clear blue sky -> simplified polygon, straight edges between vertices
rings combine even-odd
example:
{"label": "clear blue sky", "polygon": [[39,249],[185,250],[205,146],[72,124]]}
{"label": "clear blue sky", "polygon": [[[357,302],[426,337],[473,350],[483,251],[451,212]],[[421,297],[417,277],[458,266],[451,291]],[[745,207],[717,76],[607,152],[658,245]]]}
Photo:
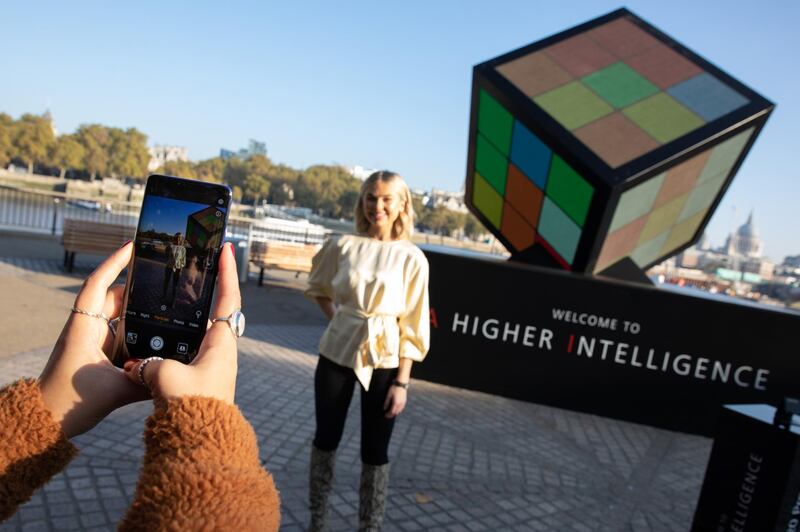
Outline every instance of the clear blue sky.
{"label": "clear blue sky", "polygon": [[179,232],[186,238],[187,232],[187,221],[189,217],[197,212],[208,208],[208,204],[202,204],[156,196],[149,196],[141,213],[141,224],[142,230],[153,230],[174,235]]}
{"label": "clear blue sky", "polygon": [[[96,122],[117,127],[136,127],[148,135],[151,142],[187,146],[192,160],[216,156],[221,148],[239,149],[252,137],[266,142],[271,159],[301,168],[318,162],[394,169],[404,175],[412,187],[460,190],[465,176],[471,66],[622,6],[602,0],[559,2],[527,1],[281,2],[47,2],[30,1],[3,4],[3,52],[0,62],[0,110],[16,117],[25,112],[41,113],[49,106],[61,132],[71,132],[81,123]],[[800,181],[797,159],[800,148],[800,77],[797,67],[800,50],[800,2],[789,0],[763,2],[678,0],[629,1],[627,7],[776,103],[777,108],[708,227],[711,243],[718,246],[735,223],[742,224],[752,208],[769,256],[780,262],[784,255],[800,253],[797,216]]]}

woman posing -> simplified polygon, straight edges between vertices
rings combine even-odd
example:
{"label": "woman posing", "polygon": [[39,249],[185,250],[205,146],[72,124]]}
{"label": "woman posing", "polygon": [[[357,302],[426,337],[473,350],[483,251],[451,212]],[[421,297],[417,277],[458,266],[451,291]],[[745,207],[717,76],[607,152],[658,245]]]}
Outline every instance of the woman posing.
{"label": "woman posing", "polygon": [[311,531],[325,530],[327,518],[327,501],[332,483],[336,450],[340,442],[355,383],[359,382],[361,397],[361,452],[362,466],[359,503],[359,531],[379,531],[384,515],[388,484],[389,462],[387,453],[395,418],[405,408],[412,362],[423,360],[429,347],[428,266],[425,256],[409,239],[413,229],[413,210],[408,187],[398,174],[381,170],[372,174],[363,184],[355,213],[357,234],[330,238],[314,258],[307,295],[314,298],[330,321],[320,341],[320,355],[315,375],[316,431],[311,453],[309,498],[311,514]]}

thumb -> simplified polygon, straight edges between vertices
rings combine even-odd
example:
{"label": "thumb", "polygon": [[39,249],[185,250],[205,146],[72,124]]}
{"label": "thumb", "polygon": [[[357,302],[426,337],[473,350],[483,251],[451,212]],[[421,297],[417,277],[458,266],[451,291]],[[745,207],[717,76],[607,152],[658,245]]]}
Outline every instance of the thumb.
{"label": "thumb", "polygon": [[[227,243],[223,248],[219,258],[219,271],[217,281],[217,297],[210,316],[212,318],[221,318],[230,316],[234,311],[241,308],[241,298],[234,252],[232,244]],[[224,364],[235,363],[237,349],[235,336],[233,335],[227,322],[217,322],[217,326],[209,326],[199,352],[192,365],[199,365],[205,362]]]}

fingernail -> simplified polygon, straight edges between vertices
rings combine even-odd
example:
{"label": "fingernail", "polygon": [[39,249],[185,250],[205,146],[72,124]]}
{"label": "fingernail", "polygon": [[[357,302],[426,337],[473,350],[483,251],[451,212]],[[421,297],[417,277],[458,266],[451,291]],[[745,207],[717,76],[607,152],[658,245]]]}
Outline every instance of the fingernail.
{"label": "fingernail", "polygon": [[233,243],[229,243],[229,249],[235,261],[235,253],[233,245]]}
{"label": "fingernail", "polygon": [[126,371],[130,371],[135,365],[138,361],[138,359],[128,359],[124,364],[124,370]]}
{"label": "fingernail", "polygon": [[133,241],[129,240],[125,242],[121,247],[122,248],[123,248],[132,242]]}

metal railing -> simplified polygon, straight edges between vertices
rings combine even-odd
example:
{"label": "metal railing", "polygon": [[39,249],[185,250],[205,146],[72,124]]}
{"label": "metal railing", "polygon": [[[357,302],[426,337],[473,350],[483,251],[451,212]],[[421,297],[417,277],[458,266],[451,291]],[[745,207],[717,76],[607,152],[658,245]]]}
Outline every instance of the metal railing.
{"label": "metal railing", "polygon": [[65,218],[135,226],[137,222],[140,205],[116,200],[109,201],[69,196],[63,193],[42,191],[35,191],[0,185],[0,228],[8,228],[24,230],[39,233],[61,234],[63,230],[63,222]]}
{"label": "metal railing", "polygon": [[251,239],[254,241],[278,241],[309,244],[322,244],[326,235],[329,231],[323,227],[306,223],[284,220],[273,218],[262,219],[254,222],[251,228]]}
{"label": "metal railing", "polygon": [[[64,218],[93,222],[136,226],[141,204],[116,200],[77,197],[56,192],[27,190],[0,184],[0,229],[11,229],[55,235],[62,235]],[[322,244],[327,234],[341,231],[336,228],[328,228],[312,223],[271,218],[257,219],[230,215],[225,239],[243,243],[277,241],[310,244]],[[502,247],[494,242],[488,244],[466,243],[453,238],[415,233],[413,241],[418,244],[440,245],[500,255],[508,255]],[[349,224],[341,224],[349,229]]]}
{"label": "metal railing", "polygon": [[[46,234],[62,235],[64,218],[93,222],[137,226],[141,204],[114,200],[105,201],[94,198],[69,196],[63,193],[22,189],[0,184],[0,228],[20,230]],[[314,244],[322,243],[327,230],[319,226],[271,218],[259,220],[237,216],[230,216],[225,238],[240,241],[274,241],[297,242]]]}

